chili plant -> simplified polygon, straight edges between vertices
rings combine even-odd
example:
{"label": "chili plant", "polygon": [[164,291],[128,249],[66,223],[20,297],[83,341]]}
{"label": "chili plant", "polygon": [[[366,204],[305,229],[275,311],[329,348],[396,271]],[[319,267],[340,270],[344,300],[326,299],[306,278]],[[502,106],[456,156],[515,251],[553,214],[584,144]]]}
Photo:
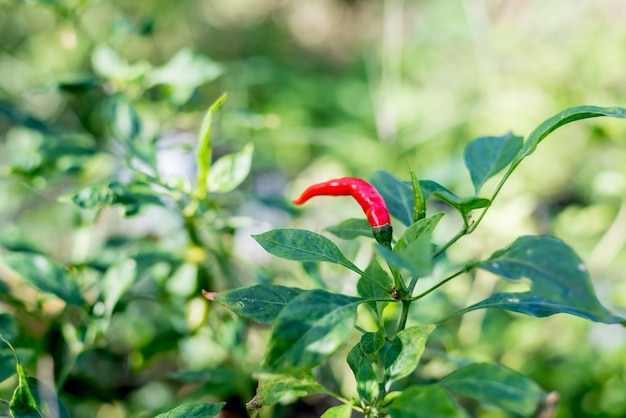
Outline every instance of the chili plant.
{"label": "chili plant", "polygon": [[[220,332],[214,343],[227,354],[211,369],[211,381],[203,390],[203,395],[218,393],[214,398],[233,396],[248,398],[254,389],[241,341],[244,330],[243,320],[233,321],[226,312],[208,312],[207,302],[199,295],[202,288],[226,289],[232,287],[235,265],[228,239],[234,229],[224,198],[245,180],[250,170],[253,148],[252,144],[245,145],[240,151],[213,158],[212,123],[215,114],[226,99],[226,94],[216,100],[205,114],[197,141],[195,181],[164,174],[157,163],[157,136],[142,135],[142,119],[129,100],[121,94],[111,96],[106,102],[111,134],[121,151],[117,154],[123,162],[125,176],[88,187],[61,199],[66,204],[71,202],[92,215],[91,220],[112,207],[118,208],[126,218],[138,214],[153,206],[177,219],[182,228],[167,236],[169,240],[181,240],[177,250],[160,249],[157,235],[130,240],[125,248],[125,240],[113,237],[96,253],[79,262],[62,264],[40,251],[19,243],[0,248],[0,275],[24,284],[41,293],[46,300],[55,299],[62,308],[52,320],[59,324],[60,336],[56,336],[54,326],[50,332],[59,346],[50,349],[55,375],[51,382],[43,382],[27,374],[22,364],[47,351],[35,352],[36,344],[19,330],[17,320],[7,313],[0,316],[0,351],[3,361],[0,367],[0,381],[17,374],[17,386],[10,400],[0,399],[14,417],[67,416],[78,407],[71,404],[66,408],[60,400],[86,398],[105,391],[96,377],[94,383],[81,382],[82,393],[76,395],[76,384],[70,391],[66,389],[75,376],[99,370],[100,356],[106,357],[112,370],[126,370],[133,352],[145,362],[166,351],[179,351],[185,339],[190,340],[200,328],[219,324]],[[212,404],[188,402],[163,415],[185,417],[194,414],[216,414],[226,403]],[[192,370],[180,370],[176,374],[161,365],[159,375],[174,382],[173,387],[186,383],[206,384],[207,377]],[[21,317],[38,314],[29,312],[26,307],[29,302],[11,294],[9,287],[2,282],[2,300]],[[127,326],[133,341],[114,346],[121,325]],[[172,406],[167,400],[150,412],[158,412]],[[115,385],[128,385],[128,377],[118,377]],[[136,364],[131,375],[142,369],[143,364]],[[52,314],[39,314],[47,320]]]}
{"label": "chili plant", "polygon": [[[275,404],[286,398],[321,393],[335,397],[341,403],[326,410],[322,417],[350,417],[355,410],[367,417],[464,417],[469,413],[462,407],[463,399],[494,406],[517,416],[549,415],[555,401],[536,383],[519,372],[496,363],[466,363],[437,381],[406,385],[409,376],[415,376],[430,335],[441,325],[474,310],[490,308],[501,309],[538,317],[564,313],[601,323],[626,325],[626,319],[610,313],[596,297],[585,263],[567,244],[552,236],[521,236],[508,246],[493,253],[490,257],[454,267],[443,274],[435,267],[445,259],[446,251],[479,226],[513,172],[553,130],[573,121],[602,116],[626,119],[626,109],[584,106],[567,109],[542,123],[526,139],[512,134],[477,138],[465,147],[464,158],[474,189],[474,195],[462,197],[435,181],[421,180],[411,171],[409,180],[400,180],[385,172],[378,172],[368,182],[352,178],[339,179],[311,186],[294,203],[301,204],[315,195],[353,195],[366,213],[369,219],[349,219],[326,230],[340,239],[375,238],[371,260],[367,266],[360,266],[346,257],[335,243],[322,234],[300,229],[278,229],[255,235],[254,239],[268,252],[278,257],[302,263],[330,263],[340,265],[359,276],[357,287],[347,294],[336,293],[323,288],[307,289],[270,284],[263,284],[204,295],[248,320],[272,326],[265,358],[257,372],[259,383],[256,396],[248,403],[249,413],[256,416],[263,411],[262,407]],[[509,281],[529,280],[531,289],[521,292],[495,293],[480,302],[449,313],[430,323],[412,323],[408,320],[411,309],[436,290],[475,270],[485,270]],[[346,395],[324,386],[316,380],[314,369],[342,348],[356,383],[355,391]],[[463,220],[456,235],[442,242],[434,241],[433,234],[445,214],[426,212],[426,200],[437,200],[453,208]],[[393,240],[382,238],[376,231],[388,222],[387,210],[395,220]],[[486,181],[500,174],[500,181],[487,198],[481,194]],[[416,293],[420,279],[434,276],[438,281],[429,288]],[[388,314],[398,305],[399,315]]]}

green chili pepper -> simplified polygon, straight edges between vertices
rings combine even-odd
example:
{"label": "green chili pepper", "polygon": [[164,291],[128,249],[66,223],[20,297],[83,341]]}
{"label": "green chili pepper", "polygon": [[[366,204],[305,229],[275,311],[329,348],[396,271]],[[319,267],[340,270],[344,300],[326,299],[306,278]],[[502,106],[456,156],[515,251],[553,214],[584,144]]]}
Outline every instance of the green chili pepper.
{"label": "green chili pepper", "polygon": [[411,177],[415,203],[414,204],[413,221],[414,223],[421,219],[426,218],[425,200],[423,193],[419,184],[418,178],[413,171],[409,169]]}

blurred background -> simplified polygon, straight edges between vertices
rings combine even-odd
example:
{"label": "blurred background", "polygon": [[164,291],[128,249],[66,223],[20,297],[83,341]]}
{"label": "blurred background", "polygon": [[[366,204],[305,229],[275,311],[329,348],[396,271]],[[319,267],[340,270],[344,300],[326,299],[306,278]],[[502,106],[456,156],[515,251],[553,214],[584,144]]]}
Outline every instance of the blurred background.
{"label": "blurred background", "polygon": [[[255,145],[251,174],[241,188],[219,201],[229,228],[219,230],[230,267],[222,271],[221,288],[263,281],[306,282],[303,272],[261,253],[249,234],[275,227],[294,226],[318,230],[358,214],[358,208],[339,201],[314,202],[301,213],[286,204],[308,183],[345,175],[369,178],[379,168],[407,180],[409,167],[422,179],[432,179],[464,196],[473,193],[462,159],[463,147],[475,137],[513,133],[526,137],[541,121],[566,108],[579,105],[626,106],[626,3],[620,0],[576,0],[565,2],[530,0],[421,1],[417,0],[199,0],[130,2],[102,0],[0,0],[0,246],[9,249],[32,249],[69,266],[89,265],[102,272],[124,259],[135,259],[142,273],[114,313],[102,340],[73,358],[60,395],[74,416],[147,417],[192,397],[250,400],[255,384],[247,378],[263,353],[262,338],[268,331],[242,332],[244,325],[228,315],[194,321],[189,312],[213,310],[195,293],[166,285],[173,275],[184,281],[189,258],[178,219],[164,210],[147,210],[126,218],[116,210],[86,211],[59,199],[88,186],[111,180],[124,181],[119,148],[110,132],[112,98],[124,97],[142,119],[142,136],[155,143],[160,173],[173,178],[194,177],[193,148],[205,109],[224,91],[229,95],[217,121],[212,145],[216,156],[239,150],[248,142]],[[486,256],[524,234],[552,234],[569,243],[589,265],[600,301],[623,315],[626,308],[626,124],[623,120],[594,119],[565,126],[551,135],[515,173],[480,228],[449,254],[458,263]],[[473,313],[436,331],[433,344],[456,357],[500,362],[529,375],[549,391],[558,391],[561,400],[555,417],[625,417],[626,409],[626,330],[617,326],[598,325],[562,315],[541,319],[491,311]],[[1,329],[12,331],[14,346],[30,349],[26,369],[45,378],[47,364],[63,362],[70,343],[65,323],[81,324],[62,303],[9,282],[5,274],[0,297]],[[485,298],[498,284],[491,276],[455,280],[428,309],[417,307],[413,321],[420,322]],[[8,399],[17,382],[9,378],[0,385],[1,397]],[[475,416],[498,417],[503,413],[479,408]],[[349,386],[348,378],[335,371],[335,386]],[[360,250],[350,242],[341,247],[354,256]],[[438,375],[434,367],[423,370],[424,378]],[[234,344],[241,357],[233,359],[228,351]]]}

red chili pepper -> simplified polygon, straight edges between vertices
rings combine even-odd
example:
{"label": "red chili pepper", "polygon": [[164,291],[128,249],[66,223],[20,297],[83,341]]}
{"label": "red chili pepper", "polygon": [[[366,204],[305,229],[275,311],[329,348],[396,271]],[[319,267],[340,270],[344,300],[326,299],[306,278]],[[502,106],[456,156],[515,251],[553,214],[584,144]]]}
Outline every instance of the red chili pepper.
{"label": "red chili pepper", "polygon": [[390,246],[392,238],[392,230],[389,212],[383,198],[372,185],[360,178],[345,177],[311,185],[292,203],[299,205],[304,203],[312,197],[325,195],[332,196],[339,196],[350,195],[359,203],[373,229],[374,236],[379,243],[386,246]]}

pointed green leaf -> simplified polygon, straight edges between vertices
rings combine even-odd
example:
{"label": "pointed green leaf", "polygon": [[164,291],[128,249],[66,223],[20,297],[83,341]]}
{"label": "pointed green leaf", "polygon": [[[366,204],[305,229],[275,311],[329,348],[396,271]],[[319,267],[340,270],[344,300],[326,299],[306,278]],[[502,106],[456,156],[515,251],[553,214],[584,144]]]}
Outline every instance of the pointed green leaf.
{"label": "pointed green leaf", "polygon": [[523,138],[509,133],[505,135],[497,137],[492,136],[478,138],[469,143],[465,149],[464,156],[465,164],[469,171],[476,195],[487,180],[495,175],[510,164],[518,154],[523,144]]}
{"label": "pointed green leaf", "polygon": [[217,294],[215,301],[242,317],[256,322],[268,324],[273,323],[275,319],[283,308],[292,300],[302,292],[302,289],[292,288],[283,286],[264,284],[254,286],[229,290]]}
{"label": "pointed green leaf", "polygon": [[15,354],[22,363],[29,361],[34,355],[34,351],[31,349],[18,348],[14,350],[8,349],[0,349],[0,382],[1,382],[14,375],[17,373],[17,364],[15,358]]}
{"label": "pointed green leaf", "polygon": [[425,196],[416,174],[410,169],[411,183],[414,195],[414,201],[413,222],[416,222],[426,217]]}
{"label": "pointed green leaf", "polygon": [[579,106],[567,109],[546,120],[533,131],[526,140],[520,153],[516,160],[518,162],[534,152],[538,144],[553,131],[566,124],[579,120],[604,116],[623,119],[626,118],[626,108],[618,107]]}
{"label": "pointed green leaf", "polygon": [[211,129],[213,114],[219,109],[226,99],[227,95],[223,94],[210,106],[203,119],[199,134],[196,152],[197,175],[196,184],[196,192],[198,199],[205,199],[207,192],[207,182],[212,160]]}
{"label": "pointed green leaf", "polygon": [[460,198],[453,193],[448,191],[434,191],[432,196],[437,198],[448,204],[459,212],[467,225],[470,213],[474,210],[489,207],[491,203],[490,199],[476,197]]}
{"label": "pointed green leaf", "polygon": [[388,412],[391,418],[413,418],[417,417],[440,418],[468,418],[467,414],[440,385],[431,385],[429,386],[413,386],[403,390],[400,396],[398,396],[388,408]]}
{"label": "pointed green leaf", "polygon": [[319,234],[307,230],[291,229],[277,229],[261,234],[252,236],[265,250],[274,255],[283,258],[296,261],[315,261],[328,262],[342,265],[359,274],[363,274],[363,272],[345,257],[334,243],[327,238]]}
{"label": "pointed green leaf", "polygon": [[[115,139],[123,141],[128,145],[131,146],[131,150],[135,150],[132,146],[132,142],[140,135],[141,129],[141,120],[138,113],[129,101],[121,95],[117,95],[110,98],[107,102],[106,115],[110,130]],[[154,159],[138,153],[141,158],[147,161],[151,161]]]}
{"label": "pointed green leaf", "polygon": [[378,171],[370,180],[371,183],[381,195],[385,201],[391,215],[401,221],[404,225],[408,226],[413,223],[414,195],[411,185],[401,181],[385,171]]}
{"label": "pointed green leaf", "polygon": [[444,213],[438,213],[430,217],[421,219],[414,223],[408,228],[407,228],[394,247],[394,252],[400,252],[407,248],[408,245],[414,242],[421,237],[425,235],[428,236],[428,241],[430,241],[433,233],[437,225],[444,215]]}
{"label": "pointed green leaf", "polygon": [[432,271],[433,263],[433,247],[431,241],[431,236],[428,234],[423,234],[420,237],[409,243],[398,251],[394,250],[378,245],[375,246],[375,250],[392,266],[397,269],[406,269],[414,277],[421,277],[429,275]]}
{"label": "pointed green leaf", "polygon": [[272,373],[293,373],[312,368],[330,356],[349,339],[355,326],[357,317],[357,306],[366,300],[338,294],[334,294],[321,290],[305,291],[293,299],[278,315],[274,323],[273,329],[263,367],[265,371]]}
{"label": "pointed green leaf", "polygon": [[13,356],[16,367],[16,371],[18,376],[18,386],[15,390],[12,398],[9,403],[9,408],[13,417],[18,418],[41,418],[42,416],[34,396],[29,385],[29,381],[16,352],[12,345],[4,337],[0,335],[0,339],[8,346]]}
{"label": "pointed green leaf", "polygon": [[476,363],[464,367],[453,372],[441,380],[440,384],[449,390],[465,397],[473,399],[481,403],[492,405],[512,413],[522,416],[532,416],[538,409],[543,398],[543,392],[539,385],[521,373],[500,365],[485,363]]}
{"label": "pointed green leaf", "polygon": [[612,324],[620,323],[626,326],[626,319],[622,317],[591,312],[588,308],[572,306],[571,304],[557,301],[523,292],[524,293],[497,293],[480,302],[463,309],[461,312],[464,313],[479,309],[496,308],[524,314],[535,317],[544,317],[560,313],[569,314],[596,322]]}
{"label": "pointed green leaf", "polygon": [[301,397],[316,393],[324,393],[333,395],[333,393],[320,385],[316,382],[312,371],[305,371],[294,375],[278,375],[260,376],[257,392],[257,396],[262,405],[273,405],[282,402],[292,402]]}
{"label": "pointed green leaf", "polygon": [[55,392],[40,381],[34,377],[28,376],[27,378],[29,386],[36,404],[44,417],[53,416],[59,418],[70,418],[70,415],[65,405],[60,400]]}
{"label": "pointed green leaf", "polygon": [[247,144],[240,152],[226,155],[214,162],[207,179],[207,188],[209,192],[225,193],[233,190],[239,186],[246,178],[250,172],[253,150],[254,148],[252,144]]}
{"label": "pointed green leaf", "polygon": [[352,414],[352,406],[348,404],[343,404],[345,405],[340,405],[332,407],[328,409],[324,412],[320,418],[351,418]]}
{"label": "pointed green leaf", "polygon": [[167,412],[158,415],[154,418],[209,418],[214,417],[219,414],[219,413],[226,404],[226,402],[213,403],[197,402],[183,404]]}
{"label": "pointed green leaf", "polygon": [[[357,283],[357,291],[360,297],[375,299],[389,299],[391,302],[390,294],[390,290],[393,284],[392,280],[388,273],[380,266],[376,257],[373,257],[369,265]],[[389,302],[372,301],[367,303],[376,313],[380,319],[382,312]]]}
{"label": "pointed green leaf", "polygon": [[568,313],[598,322],[613,323],[625,321],[624,319],[615,317],[601,305],[596,296],[590,280],[586,265],[570,247],[556,238],[544,236],[522,236],[507,248],[496,252],[487,260],[476,264],[476,266],[506,278],[516,280],[527,278],[532,282],[532,289],[529,293],[512,294],[490,298],[473,307],[474,310],[483,307],[499,307],[538,316],[545,316],[557,313]]}
{"label": "pointed green leaf", "polygon": [[120,262],[116,263],[109,267],[100,282],[101,290],[107,316],[111,316],[117,303],[122,296],[132,285],[137,275],[136,266],[136,262],[131,259],[127,259]]}
{"label": "pointed green leaf", "polygon": [[416,326],[404,329],[397,334],[393,341],[384,352],[384,358],[385,376],[388,383],[405,377],[414,372],[418,365],[421,356],[425,348],[426,342],[430,334],[436,327],[435,325],[426,325],[422,326]]}
{"label": "pointed green leaf", "polygon": [[122,206],[126,217],[138,214],[144,206],[150,205],[163,206],[163,203],[160,198],[163,195],[146,183],[142,182],[133,182],[125,185],[115,181],[109,183],[88,187],[79,191],[72,195],[60,197],[60,201],[73,203],[84,209],[94,209],[99,210],[107,206]]}
{"label": "pointed green leaf", "polygon": [[358,344],[348,353],[347,360],[348,364],[355,377],[357,386],[357,392],[360,398],[367,400],[371,400],[376,399],[379,393],[379,386],[373,366],[373,361],[365,355],[361,349],[360,344]]}
{"label": "pointed green leaf", "polygon": [[360,342],[360,347],[364,354],[373,358],[377,355],[377,354],[383,347],[385,343],[385,337],[384,328],[381,327],[377,332],[368,332],[363,335]]}
{"label": "pointed green leaf", "polygon": [[198,54],[187,48],[180,50],[165,64],[161,67],[152,71],[147,78],[148,82],[154,85],[161,84],[169,86],[168,92],[171,96],[174,103],[181,105],[187,102],[196,88],[203,84],[213,80],[220,76],[223,71],[222,66],[205,56]]}
{"label": "pointed green leaf", "polygon": [[84,302],[80,290],[77,283],[62,266],[41,255],[30,253],[15,252],[0,255],[0,261],[16,272],[32,285],[44,292],[52,293],[67,303],[82,306]]}
{"label": "pointed green leaf", "polygon": [[339,224],[325,228],[325,230],[342,239],[347,240],[351,240],[361,236],[373,238],[372,227],[366,219],[347,219]]}

